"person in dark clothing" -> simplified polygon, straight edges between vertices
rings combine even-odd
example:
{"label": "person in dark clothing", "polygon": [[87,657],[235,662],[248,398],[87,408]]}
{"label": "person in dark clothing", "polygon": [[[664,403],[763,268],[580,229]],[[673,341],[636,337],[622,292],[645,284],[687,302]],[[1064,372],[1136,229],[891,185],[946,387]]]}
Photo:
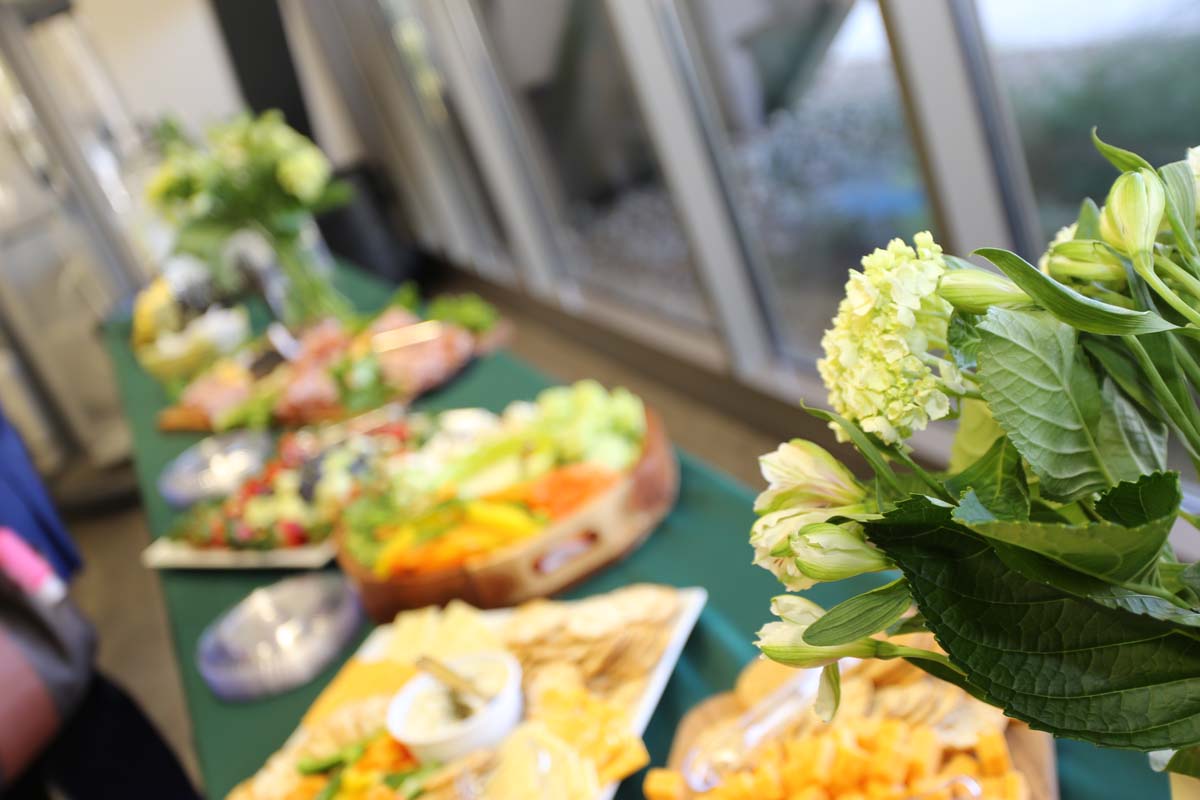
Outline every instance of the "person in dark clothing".
{"label": "person in dark clothing", "polygon": [[132,698],[93,667],[94,632],[65,596],[65,584],[82,566],[79,553],[61,521],[18,433],[0,412],[0,538],[0,655],[0,752],[0,796],[17,800],[65,797],[71,800],[126,800],[145,797],[186,800],[199,797],[175,755]]}

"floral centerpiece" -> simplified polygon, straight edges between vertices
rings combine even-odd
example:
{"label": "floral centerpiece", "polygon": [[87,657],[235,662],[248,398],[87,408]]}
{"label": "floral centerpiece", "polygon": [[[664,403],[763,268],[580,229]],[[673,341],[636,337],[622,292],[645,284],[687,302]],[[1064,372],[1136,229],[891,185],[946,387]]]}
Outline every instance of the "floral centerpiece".
{"label": "floral centerpiece", "polygon": [[168,220],[178,227],[175,250],[197,255],[213,266],[215,283],[227,289],[240,279],[221,262],[220,251],[233,234],[248,229],[264,237],[273,249],[288,286],[282,316],[291,324],[328,316],[346,316],[349,304],[330,285],[316,264],[312,248],[305,246],[304,233],[312,225],[312,215],[341,205],[349,199],[348,185],[331,179],[331,165],[319,147],[285,123],[279,111],[268,111],[256,117],[244,115],[208,130],[204,145],[197,145],[178,135],[167,137],[164,159],[146,185],[148,200]]}
{"label": "floral centerpiece", "polygon": [[[863,456],[874,474],[856,476],[820,446],[808,441],[789,441],[761,460],[769,488],[759,496],[751,539],[757,563],[773,572],[790,592],[772,601],[778,619],[760,630],[758,646],[772,660],[799,667],[823,667],[818,710],[828,717],[837,709],[839,658],[905,658],[1038,729],[1107,747],[1152,751],[1173,772],[1200,775],[1200,565],[1180,563],[1167,538],[1177,520],[1197,521],[1182,509],[1180,475],[1167,467],[1169,440],[1200,468],[1200,250],[1197,245],[1197,154],[1156,169],[1136,154],[1106,144],[1093,134],[1096,147],[1120,171],[1102,207],[1084,200],[1077,222],[1060,231],[1037,267],[999,248],[975,251],[999,270],[989,271],[944,253],[928,232],[874,251],[851,274],[818,363],[833,411],[811,410]],[[908,439],[941,418],[959,420],[949,471],[932,473],[913,461]],[[825,611],[798,593],[815,584],[889,569],[897,578]],[[930,630],[944,652],[914,649],[878,635]]]}

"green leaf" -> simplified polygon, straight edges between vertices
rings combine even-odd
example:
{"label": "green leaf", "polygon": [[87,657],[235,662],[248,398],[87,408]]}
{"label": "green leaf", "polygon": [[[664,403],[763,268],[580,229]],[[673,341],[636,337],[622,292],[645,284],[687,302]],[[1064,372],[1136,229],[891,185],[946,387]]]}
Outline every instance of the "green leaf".
{"label": "green leaf", "polygon": [[1100,209],[1091,198],[1085,198],[1081,205],[1080,212],[1077,220],[1075,234],[1073,238],[1077,240],[1100,240]]}
{"label": "green leaf", "polygon": [[[1119,584],[1143,582],[1152,579],[1159,552],[1166,541],[1175,517],[1180,497],[1177,475],[1157,473],[1145,477],[1136,484],[1122,483],[1105,497],[1120,492],[1120,497],[1111,503],[1119,513],[1142,521],[1131,525],[1109,518],[1083,526],[1069,524],[983,518],[966,504],[953,512],[954,519],[983,537],[1035,552],[1069,568],[1093,577]],[[1137,509],[1137,503],[1143,492],[1156,492],[1161,496],[1152,509]],[[1147,510],[1163,512],[1150,518],[1139,512]],[[1173,495],[1169,484],[1174,478]]]}
{"label": "green leaf", "polygon": [[979,460],[946,482],[947,487],[958,498],[970,492],[995,517],[1003,519],[1028,519],[1030,511],[1030,497],[1019,452],[1006,437],[1000,437]]}
{"label": "green leaf", "polygon": [[1121,172],[1135,171],[1142,168],[1153,170],[1154,168],[1140,155],[1104,142],[1098,136],[1098,128],[1092,127],[1092,140],[1097,150]]}
{"label": "green leaf", "polygon": [[1195,253],[1194,235],[1196,215],[1196,192],[1195,177],[1187,160],[1182,160],[1165,165],[1158,171],[1164,183],[1166,199],[1166,215],[1176,240],[1180,242],[1186,241],[1189,246],[1183,249],[1188,253]]}
{"label": "green leaf", "polygon": [[983,456],[996,440],[1005,435],[1004,431],[996,422],[984,401],[970,398],[961,401],[958,425],[952,445],[949,468],[954,473],[965,469]]}
{"label": "green leaf", "polygon": [[1049,585],[1078,598],[1085,599],[1115,610],[1120,610],[1197,630],[1188,635],[1200,636],[1200,613],[1179,606],[1159,595],[1115,585],[1075,571],[1029,550],[992,541],[992,548],[1000,559],[1009,567],[1030,580]]}
{"label": "green leaf", "polygon": [[1124,393],[1157,418],[1161,418],[1160,408],[1153,396],[1152,391],[1143,378],[1141,370],[1125,349],[1116,340],[1089,336],[1082,340],[1083,347],[1091,356],[1097,360],[1109,379],[1113,380]]}
{"label": "green leaf", "polygon": [[1182,584],[1196,593],[1200,594],[1200,562],[1196,562],[1187,566],[1179,575],[1179,579]]}
{"label": "green leaf", "polygon": [[870,539],[900,565],[931,631],[972,686],[1009,715],[1054,734],[1107,746],[1146,750],[1186,747],[1200,741],[1200,640],[1178,633],[1172,625],[1072,596],[1060,589],[1025,578],[1002,561],[984,540],[950,519],[951,509],[926,498],[913,498],[880,520],[866,523]]}
{"label": "green leaf", "polygon": [[846,600],[833,607],[806,629],[804,639],[807,643],[818,646],[831,646],[845,644],[877,633],[891,627],[911,606],[911,599],[904,579],[899,579],[890,583]]}
{"label": "green leaf", "polygon": [[980,316],[960,311],[954,311],[948,324],[947,341],[950,353],[959,369],[974,369],[977,364],[977,355],[980,339],[976,326]]}
{"label": "green leaf", "polygon": [[855,424],[834,412],[822,409],[809,407],[801,403],[801,408],[811,415],[824,421],[835,423],[845,432],[861,455],[866,459],[878,478],[894,491],[900,493],[902,489],[896,474],[884,457],[879,447]]}
{"label": "green leaf", "polygon": [[1097,513],[1106,520],[1130,527],[1134,527],[1170,517],[1172,521],[1177,514],[1182,500],[1182,492],[1178,472],[1159,471],[1152,474],[1143,475],[1135,481],[1123,481],[1100,497],[1095,506]]}
{"label": "green leaf", "polygon": [[1097,438],[1101,450],[1108,458],[1109,465],[1117,474],[1128,477],[1164,470],[1166,466],[1167,452],[1167,429],[1164,423],[1144,411],[1116,388],[1116,384],[1106,376],[1102,384],[1101,395],[1105,413],[1101,414]]}
{"label": "green leaf", "polygon": [[[995,418],[1040,480],[1041,491],[1048,498],[1069,502],[1141,473],[1122,471],[1137,458],[1103,450],[1100,438],[1102,416],[1115,414],[1102,397],[1096,376],[1076,344],[1076,330],[1044,313],[992,308],[980,328],[982,339],[978,375],[983,395]],[[1113,470],[1114,463],[1123,470]]]}
{"label": "green leaf", "polygon": [[918,612],[910,616],[901,620],[887,629],[888,636],[898,636],[913,633],[927,632],[924,617]]}
{"label": "green leaf", "polygon": [[1166,770],[1173,773],[1200,778],[1200,745],[1186,748],[1180,749],[1169,759],[1166,765]]}
{"label": "green leaf", "polygon": [[975,253],[989,260],[1043,308],[1055,317],[1078,330],[1105,335],[1156,333],[1177,328],[1154,312],[1132,310],[1087,297],[1043,273],[1016,254],[997,248],[979,248]]}

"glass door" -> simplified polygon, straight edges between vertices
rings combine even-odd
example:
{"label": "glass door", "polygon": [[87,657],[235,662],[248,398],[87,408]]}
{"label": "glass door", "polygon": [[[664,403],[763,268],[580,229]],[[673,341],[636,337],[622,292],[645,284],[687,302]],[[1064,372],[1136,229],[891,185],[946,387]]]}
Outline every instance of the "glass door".
{"label": "glass door", "polygon": [[445,166],[461,204],[471,223],[473,264],[483,275],[511,284],[516,280],[507,233],[484,181],[476,158],[468,143],[454,98],[447,85],[435,43],[429,33],[428,25],[415,0],[378,0],[389,26],[389,36],[399,60],[395,76],[403,85],[404,93],[418,112],[420,123],[427,128]]}
{"label": "glass door", "polygon": [[[111,191],[128,193],[123,184],[117,138],[103,114],[76,115],[85,105],[79,98],[91,96],[85,87],[70,83],[67,91],[54,84],[53,58],[38,58],[36,41],[56,19],[25,20],[10,6],[0,6],[0,327],[22,363],[21,371],[33,377],[29,388],[54,415],[56,425],[93,467],[110,467],[128,458],[130,443],[111,366],[98,337],[99,326],[113,308],[145,275],[120,219]],[[65,57],[66,50],[58,49],[54,58]]]}
{"label": "glass door", "polygon": [[719,0],[676,0],[673,5],[682,23],[677,55],[692,75],[693,88],[747,258],[764,305],[776,351],[794,363],[810,368],[820,351],[820,339],[841,297],[848,270],[866,253],[895,237],[936,228],[921,167],[910,133],[881,12],[877,0],[805,0],[726,3]]}
{"label": "glass door", "polygon": [[485,37],[505,101],[512,105],[515,127],[530,161],[524,164],[553,240],[560,297],[569,302],[572,291],[598,305],[607,304],[693,331],[712,330],[713,322],[708,303],[697,279],[692,244],[684,228],[650,136],[605,2],[589,0],[477,0],[469,8]]}
{"label": "glass door", "polygon": [[989,72],[997,80],[1014,117],[1036,202],[1041,245],[1048,241],[1059,228],[1075,220],[1081,198],[1089,196],[1101,204],[1115,174],[1111,166],[1090,146],[1090,129],[1095,125],[1105,140],[1145,156],[1151,163],[1161,164],[1186,158],[1186,149],[1200,144],[1200,85],[1193,79],[1200,67],[1200,5],[1192,0],[1064,0],[1049,3],[1038,0],[973,0]]}

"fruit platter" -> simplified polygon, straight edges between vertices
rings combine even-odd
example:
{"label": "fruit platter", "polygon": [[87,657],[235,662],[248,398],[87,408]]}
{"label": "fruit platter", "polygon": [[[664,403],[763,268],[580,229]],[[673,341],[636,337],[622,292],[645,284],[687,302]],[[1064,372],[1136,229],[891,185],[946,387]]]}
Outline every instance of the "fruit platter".
{"label": "fruit platter", "polygon": [[342,515],[336,529],[339,565],[356,585],[368,614],[380,622],[398,611],[462,598],[479,607],[496,608],[561,591],[632,551],[651,533],[673,504],[678,490],[678,465],[660,420],[636,396],[620,387],[609,391],[593,380],[541,391],[534,402],[511,403],[500,416],[476,411],[471,418],[441,424],[443,435],[435,436],[360,493]]}
{"label": "fruit platter", "polygon": [[441,603],[459,596],[481,606],[494,607],[558,591],[628,551],[645,537],[674,501],[678,468],[658,418],[628,391],[587,381],[543,391],[534,401],[512,403],[500,415],[481,409],[455,409],[438,413],[406,412],[393,404],[344,421],[285,432],[265,465],[223,498],[200,502],[185,510],[168,532],[145,549],[143,562],[156,568],[286,568],[322,566],[336,555],[362,595],[366,609],[378,620],[392,617],[398,609]]}
{"label": "fruit platter", "polygon": [[[902,659],[860,662],[844,659],[835,715],[820,707],[820,669],[797,670],[762,659],[750,663],[742,672],[733,691],[710,698],[691,710],[679,724],[667,767],[648,772],[643,787],[647,800],[836,800],[840,798],[884,800],[1058,800],[1052,738],[1005,717],[1001,711],[974,698],[956,686],[941,681]],[[927,647],[936,646],[928,633],[893,636],[897,641]]]}
{"label": "fruit platter", "polygon": [[159,413],[158,424],[163,431],[220,431],[238,428],[295,427],[344,419],[393,401],[406,402],[449,381],[473,359],[504,344],[510,328],[490,305],[474,294],[436,297],[422,309],[413,289],[403,286],[385,309],[371,318],[348,320],[326,317],[293,336],[279,324],[230,355],[218,359],[183,386],[175,402]]}
{"label": "fruit platter", "polygon": [[480,611],[462,602],[401,612],[390,624],[377,627],[310,708],[294,733],[258,772],[231,791],[230,800],[334,800],[420,797],[426,800],[526,800],[535,796],[565,800],[604,800],[613,796],[617,782],[645,766],[650,759],[641,738],[686,640],[705,603],[705,591],[641,584],[571,602],[532,601],[511,609]]}

